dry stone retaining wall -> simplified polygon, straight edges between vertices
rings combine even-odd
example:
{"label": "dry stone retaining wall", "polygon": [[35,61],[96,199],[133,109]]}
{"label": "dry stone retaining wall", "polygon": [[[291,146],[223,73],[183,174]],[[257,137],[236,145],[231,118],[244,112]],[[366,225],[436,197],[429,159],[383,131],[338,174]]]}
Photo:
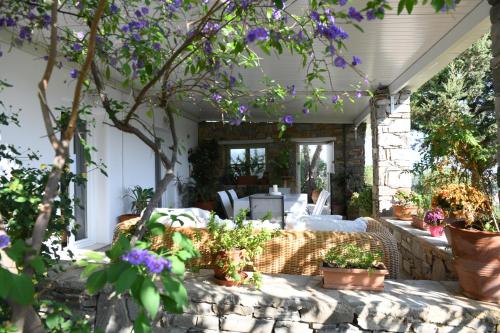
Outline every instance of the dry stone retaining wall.
{"label": "dry stone retaining wall", "polygon": [[[473,301],[454,295],[453,289],[457,286],[429,281],[386,281],[386,287],[383,293],[328,290],[319,287],[319,277],[281,275],[270,277],[265,275],[264,288],[259,291],[244,287],[238,288],[228,288],[215,285],[211,279],[212,272],[204,271],[187,279],[186,283],[191,302],[184,314],[161,314],[153,332],[169,332],[244,333],[248,332],[263,333],[304,333],[335,332],[340,333],[375,332],[452,333],[486,332],[499,333],[500,313],[498,306]],[[68,287],[68,278],[58,278],[54,296],[66,298],[66,303],[78,313],[86,314],[96,328],[109,332],[132,332],[132,320],[137,316],[137,308],[130,299],[117,297],[108,292],[89,297],[73,284]]]}

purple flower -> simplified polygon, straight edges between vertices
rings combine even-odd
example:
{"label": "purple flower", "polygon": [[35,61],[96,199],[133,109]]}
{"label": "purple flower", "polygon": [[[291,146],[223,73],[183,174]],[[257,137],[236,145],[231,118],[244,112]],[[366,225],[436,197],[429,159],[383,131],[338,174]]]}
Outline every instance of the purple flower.
{"label": "purple flower", "polygon": [[77,43],[74,43],[72,46],[72,48],[73,50],[78,52],[82,50],[82,48],[81,44]]}
{"label": "purple flower", "polygon": [[334,95],[333,97],[332,95],[332,103],[337,103],[339,101],[340,97],[338,95]]}
{"label": "purple flower", "polygon": [[374,10],[369,10],[366,12],[366,16],[367,20],[372,20],[376,19],[375,12]]}
{"label": "purple flower", "polygon": [[347,4],[348,0],[339,0],[338,3],[340,6],[343,6]]}
{"label": "purple flower", "polygon": [[234,76],[230,76],[229,79],[229,87],[231,87],[231,88],[235,86],[236,82],[236,78]]}
{"label": "purple flower", "polygon": [[142,14],[140,10],[137,10],[134,12],[135,14],[138,18],[142,17]]}
{"label": "purple flower", "polygon": [[352,65],[355,66],[361,64],[362,62],[360,58],[356,56],[353,56]]}
{"label": "purple flower", "polygon": [[147,7],[141,7],[141,11],[143,15],[145,15],[149,14],[149,8]]}
{"label": "purple flower", "polygon": [[216,93],[215,92],[212,96],[212,99],[217,103],[218,103],[222,100],[222,96],[220,94]]}
{"label": "purple flower", "polygon": [[165,261],[165,268],[169,273],[172,269],[172,264],[171,260],[167,259]]}
{"label": "purple flower", "polygon": [[279,10],[274,10],[274,12],[272,14],[272,18],[275,20],[279,20],[281,17],[281,11]]}
{"label": "purple flower", "polygon": [[148,251],[134,248],[134,249],[130,250],[126,255],[122,256],[122,260],[127,261],[131,264],[134,265],[138,265],[143,264],[147,256],[149,256]]}
{"label": "purple flower", "polygon": [[145,65],[144,61],[141,59],[140,58],[137,62],[137,68],[143,68]]}
{"label": "purple flower", "polygon": [[334,55],[336,52],[336,50],[334,46],[333,45],[329,45],[331,46],[328,46],[328,52],[332,55]]}
{"label": "purple flower", "polygon": [[320,22],[320,17],[319,13],[315,11],[311,11],[310,15],[311,19],[312,19],[317,22]]}
{"label": "purple flower", "polygon": [[248,32],[247,37],[246,39],[248,43],[251,43],[255,41],[256,40],[260,40],[262,41],[267,39],[268,37],[268,33],[266,29],[262,27],[258,27],[258,28],[253,29]]}
{"label": "purple flower", "polygon": [[76,79],[78,77],[79,73],[80,72],[76,69],[72,69],[70,72],[70,77],[74,79]]}
{"label": "purple flower", "polygon": [[141,41],[141,37],[138,33],[134,33],[133,32],[132,37],[136,42],[140,42]]}
{"label": "purple flower", "polygon": [[438,208],[427,212],[426,213],[424,217],[424,222],[430,225],[436,226],[441,224],[445,217],[444,214],[443,210],[439,208]]}
{"label": "purple flower", "polygon": [[152,46],[154,50],[159,51],[160,51],[161,47],[161,44],[157,42],[154,42]]}
{"label": "purple flower", "polygon": [[337,67],[342,68],[344,69],[347,65],[347,63],[343,57],[339,56],[337,56],[334,61],[334,65]]}
{"label": "purple flower", "polygon": [[210,0],[202,0],[203,5],[204,4],[208,4]]}
{"label": "purple flower", "polygon": [[240,105],[242,106],[239,106],[238,110],[240,114],[243,114],[247,112],[248,111],[248,107],[244,105]]}
{"label": "purple flower", "polygon": [[10,237],[6,235],[0,235],[0,249],[4,248],[8,246],[10,242]]}
{"label": "purple flower", "polygon": [[210,35],[214,34],[220,29],[220,25],[217,23],[211,22],[207,22],[203,28],[202,31],[204,34]]}
{"label": "purple flower", "polygon": [[46,28],[50,25],[52,20],[51,21],[51,16],[47,14],[44,14],[42,18],[43,23],[42,23],[44,28]]}
{"label": "purple flower", "polygon": [[293,116],[288,114],[288,115],[283,116],[282,120],[285,124],[290,125],[292,125],[294,120]]}
{"label": "purple flower", "polygon": [[308,108],[304,107],[302,110],[303,114],[309,114],[310,112]]}
{"label": "purple flower", "polygon": [[361,98],[362,96],[362,92],[360,91],[356,91],[355,94],[356,99],[357,98]]}
{"label": "purple flower", "polygon": [[296,95],[296,89],[295,85],[291,84],[293,85],[287,86],[287,88],[288,94],[292,96],[293,97],[297,96]]}
{"label": "purple flower", "polygon": [[229,120],[229,124],[233,126],[240,126],[242,122],[242,120],[238,118],[234,118]]}
{"label": "purple flower", "polygon": [[350,7],[348,11],[348,17],[359,22],[363,20],[363,18],[362,14],[353,7]]}
{"label": "purple flower", "polygon": [[25,26],[24,26],[20,28],[19,37],[21,39],[26,39],[30,40],[31,38],[31,31],[29,27]]}
{"label": "purple flower", "polygon": [[209,40],[205,41],[205,42],[203,46],[204,52],[207,54],[211,54],[213,51],[211,42]]}
{"label": "purple flower", "polygon": [[125,33],[129,31],[129,25],[125,25],[121,27],[121,31]]}
{"label": "purple flower", "polygon": [[6,21],[6,26],[9,27],[17,26],[16,25],[16,20],[15,20],[11,17],[7,17],[5,23]]}
{"label": "purple flower", "polygon": [[159,274],[164,270],[166,262],[166,260],[160,257],[155,255],[150,254],[145,257],[144,262],[149,272],[155,274]]}
{"label": "purple flower", "polygon": [[118,13],[119,10],[117,6],[113,3],[110,6],[110,13],[114,15]]}

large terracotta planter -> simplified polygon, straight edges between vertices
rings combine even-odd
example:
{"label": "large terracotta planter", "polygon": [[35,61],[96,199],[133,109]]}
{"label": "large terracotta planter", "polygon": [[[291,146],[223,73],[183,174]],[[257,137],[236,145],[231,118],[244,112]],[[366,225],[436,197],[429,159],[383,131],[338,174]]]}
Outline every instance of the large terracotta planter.
{"label": "large terracotta planter", "polygon": [[446,226],[446,234],[451,246],[454,257],[454,263],[461,288],[466,296],[479,300],[500,303],[500,233],[463,229],[464,223],[461,221],[450,224]]}
{"label": "large terracotta planter", "polygon": [[322,266],[320,269],[323,274],[323,288],[338,289],[364,290],[375,291],[380,291],[384,290],[384,277],[390,273],[386,270],[378,270],[352,269],[334,268]]}
{"label": "large terracotta planter", "polygon": [[412,221],[411,225],[416,228],[424,231],[429,229],[429,225],[424,222],[423,218],[418,217],[417,215],[413,215],[412,217]]}
{"label": "large terracotta planter", "polygon": [[123,214],[119,216],[118,217],[118,222],[121,223],[129,220],[135,218],[140,217],[140,215],[138,214]]}
{"label": "large terracotta planter", "polygon": [[400,220],[407,221],[411,221],[412,219],[412,215],[416,215],[417,213],[418,207],[414,206],[393,205],[393,213],[396,218]]}

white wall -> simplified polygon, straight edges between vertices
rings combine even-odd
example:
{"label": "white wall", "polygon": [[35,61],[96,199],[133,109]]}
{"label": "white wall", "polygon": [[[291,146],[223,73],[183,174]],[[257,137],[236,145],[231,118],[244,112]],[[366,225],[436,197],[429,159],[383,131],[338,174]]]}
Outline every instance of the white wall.
{"label": "white wall", "polygon": [[[96,121],[96,127],[91,129],[91,136],[89,140],[98,150],[92,158],[96,161],[102,160],[107,166],[108,178],[96,170],[88,173],[88,203],[89,237],[93,242],[110,243],[117,216],[130,211],[130,202],[123,198],[127,188],[137,185],[145,187],[155,187],[154,154],[149,148],[133,135],[123,133],[103,123],[106,119],[104,112],[95,101],[93,112]],[[8,53],[9,46],[0,40],[0,48],[4,51],[4,55],[0,60],[0,79],[5,80],[15,87],[5,89],[0,98],[7,106],[12,104],[12,110],[22,109],[19,116],[21,127],[0,127],[0,142],[13,144],[25,148],[29,147],[40,152],[42,159],[36,166],[41,163],[51,163],[53,152],[47,139],[36,94],[38,81],[42,74],[45,62],[37,56],[27,52],[15,49]],[[48,97],[51,106],[70,105],[75,81],[69,77],[70,66],[56,69],[50,83]],[[177,131],[183,149],[180,156],[180,164],[176,167],[180,176],[188,177],[187,149],[197,145],[197,122],[181,117],[177,117]],[[167,206],[175,207],[178,203],[175,186],[170,185],[166,197]],[[112,90],[113,97],[128,100],[129,96]],[[171,144],[169,132],[165,129],[165,138],[167,146]],[[160,122],[155,125],[160,128],[166,128],[166,125]]]}

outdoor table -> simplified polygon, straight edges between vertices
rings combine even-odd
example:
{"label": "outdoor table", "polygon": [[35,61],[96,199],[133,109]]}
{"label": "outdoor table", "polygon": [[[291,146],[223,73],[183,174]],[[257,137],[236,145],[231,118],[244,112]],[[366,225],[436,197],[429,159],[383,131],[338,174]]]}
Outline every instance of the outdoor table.
{"label": "outdoor table", "polygon": [[[307,193],[302,193],[300,194],[290,194],[284,195],[284,208],[285,212],[290,212],[294,214],[301,215],[305,214],[307,206]],[[241,209],[249,210],[250,205],[249,202],[249,196],[239,198],[235,200],[233,205],[234,209],[234,215],[238,214]]]}

